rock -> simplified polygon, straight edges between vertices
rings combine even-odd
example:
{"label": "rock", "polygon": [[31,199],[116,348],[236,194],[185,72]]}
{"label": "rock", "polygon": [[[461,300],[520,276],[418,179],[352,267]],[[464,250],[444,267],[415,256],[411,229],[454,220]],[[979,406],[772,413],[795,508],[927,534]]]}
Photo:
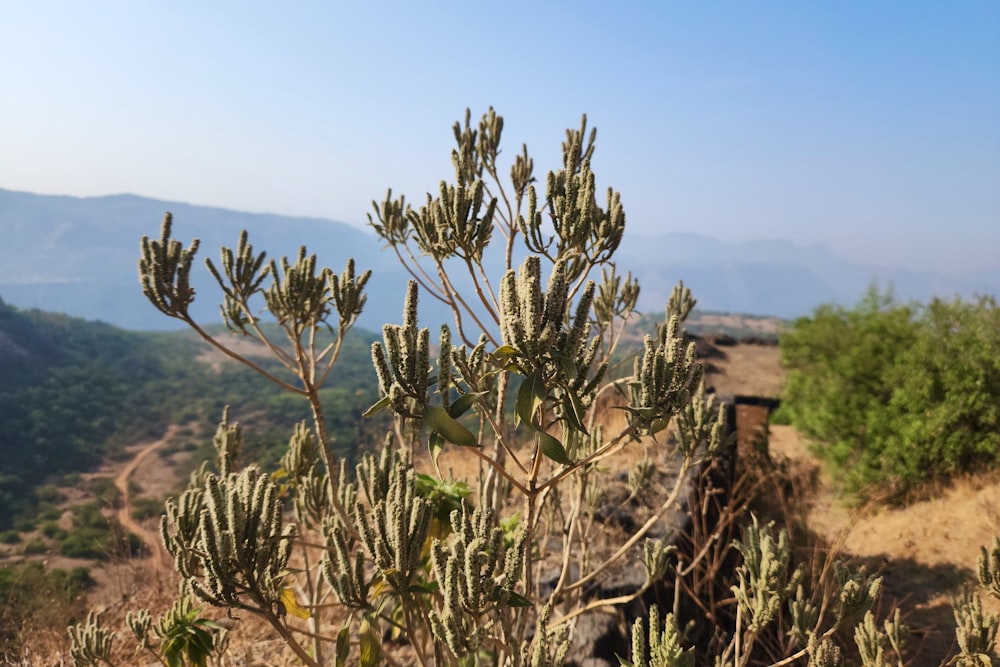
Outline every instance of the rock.
{"label": "rock", "polygon": [[577,619],[570,648],[564,664],[568,667],[612,667],[619,665],[615,655],[625,656],[628,654],[630,641],[626,639],[626,634],[622,629],[618,614],[614,614],[601,611],[594,611],[582,615]]}
{"label": "rock", "polygon": [[594,514],[594,517],[597,521],[605,524],[618,526],[630,533],[634,533],[639,527],[633,511],[627,508],[610,504],[606,504],[597,509]]}

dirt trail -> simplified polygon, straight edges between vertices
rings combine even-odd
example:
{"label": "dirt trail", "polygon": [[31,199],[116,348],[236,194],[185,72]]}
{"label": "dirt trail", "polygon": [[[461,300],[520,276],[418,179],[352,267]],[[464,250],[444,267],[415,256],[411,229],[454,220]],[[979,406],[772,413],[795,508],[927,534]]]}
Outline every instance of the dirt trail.
{"label": "dirt trail", "polygon": [[116,476],[114,482],[122,497],[121,507],[117,511],[118,522],[127,530],[137,535],[153,551],[154,557],[160,564],[170,565],[170,560],[161,542],[159,534],[155,531],[150,530],[134,519],[132,515],[132,500],[129,485],[129,480],[146,458],[154,454],[168,443],[175,435],[179,427],[172,424],[162,438],[141,448]]}

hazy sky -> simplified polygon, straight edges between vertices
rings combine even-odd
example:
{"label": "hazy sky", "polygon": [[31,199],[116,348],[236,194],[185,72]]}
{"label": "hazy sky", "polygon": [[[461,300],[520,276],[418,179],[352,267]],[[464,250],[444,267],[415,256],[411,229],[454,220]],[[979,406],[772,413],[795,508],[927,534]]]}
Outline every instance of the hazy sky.
{"label": "hazy sky", "polygon": [[85,196],[126,193],[244,210],[325,217],[362,224],[371,203],[390,187],[416,201],[450,175],[451,126],[470,106],[475,119],[492,104],[505,118],[506,156],[528,143],[539,175],[556,166],[565,128],[578,125],[582,112],[599,131],[595,167],[602,189],[609,184],[620,190],[631,230],[688,231],[728,239],[786,238],[801,242],[826,242],[852,258],[914,267],[952,270],[1000,266],[1000,1],[703,2],[196,2],[180,1],[0,2],[0,188]]}

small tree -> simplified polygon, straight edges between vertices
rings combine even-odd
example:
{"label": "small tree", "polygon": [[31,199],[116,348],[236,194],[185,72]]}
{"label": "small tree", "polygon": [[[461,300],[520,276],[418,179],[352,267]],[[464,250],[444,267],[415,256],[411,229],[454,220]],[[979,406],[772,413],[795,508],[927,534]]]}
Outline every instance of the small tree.
{"label": "small tree", "polygon": [[975,302],[933,300],[929,305],[902,304],[872,288],[853,309],[827,305],[818,308],[810,318],[800,318],[781,340],[782,362],[790,370],[783,405],[798,429],[818,442],[816,452],[833,465],[847,491],[868,495],[874,490],[901,498],[921,483],[995,465],[1000,458],[1000,324],[1000,310],[992,299],[982,298]]}
{"label": "small tree", "polygon": [[[374,206],[369,223],[414,277],[405,293],[402,325],[386,324],[371,351],[381,397],[368,413],[389,410],[395,426],[378,453],[363,455],[353,475],[332,456],[319,391],[330,379],[344,337],[362,310],[368,272],[358,273],[352,262],[338,275],[301,250],[296,260],[267,261],[242,234],[236,250],[222,249],[220,266],[207,262],[223,293],[222,317],[231,332],[257,340],[285,365],[287,377],[270,373],[194,322],[187,311],[194,298],[189,279],[199,242],[185,247],[173,238],[169,213],[158,239],[143,238],[140,274],[144,293],[163,313],[186,323],[212,345],[310,403],[313,421],[295,428],[280,470],[270,475],[253,466],[235,469],[242,433],[225,415],[216,436],[217,471],[201,466],[179,498],[167,502],[160,533],[182,579],[182,593],[219,607],[243,610],[266,620],[304,664],[379,664],[386,633],[403,638],[413,662],[432,664],[560,665],[576,618],[590,610],[631,602],[672,567],[670,541],[648,535],[679,502],[689,470],[725,445],[725,412],[704,392],[701,367],[680,328],[695,302],[682,285],[673,290],[662,326],[645,338],[628,374],[614,367],[615,355],[640,289],[630,275],[619,275],[612,260],[624,232],[625,218],[619,194],[609,187],[603,207],[598,204],[593,163],[595,131],[567,130],[560,167],[546,174],[544,195],[535,190],[534,163],[524,146],[504,177],[498,160],[504,119],[490,109],[474,127],[468,114],[454,126],[453,179],[416,209],[391,193]],[[774,569],[787,545],[755,526],[740,550],[749,564],[734,594],[743,611],[721,660],[747,664],[750,644],[793,593],[795,577]],[[649,495],[650,513],[626,533],[597,519],[602,490],[617,471],[613,458],[630,446],[646,449],[630,478],[634,493],[650,485],[655,467],[675,469],[672,485]],[[594,584],[625,558],[641,558],[648,582],[626,596],[594,597]],[[434,352],[429,329],[418,326],[418,298],[421,293],[449,306],[455,328],[442,324]],[[442,474],[437,459],[446,446],[479,460],[474,487]],[[681,636],[668,618],[656,652],[683,665],[691,653],[678,648]],[[200,656],[209,654],[197,615],[185,606],[183,637],[196,637]],[[831,634],[817,623],[803,629],[802,656]],[[257,313],[261,301],[285,338],[276,339]],[[844,580],[858,609],[874,594]],[[418,474],[412,461],[426,455],[434,474]],[[281,498],[289,496],[294,519],[286,521]],[[81,627],[73,637],[98,637],[94,627]],[[618,407],[623,419],[607,418]]]}

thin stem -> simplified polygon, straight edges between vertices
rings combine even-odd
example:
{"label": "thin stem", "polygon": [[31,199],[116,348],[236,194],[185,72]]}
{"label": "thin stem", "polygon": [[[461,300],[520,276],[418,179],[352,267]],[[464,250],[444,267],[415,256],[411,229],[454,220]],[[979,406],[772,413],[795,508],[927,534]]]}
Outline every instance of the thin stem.
{"label": "thin stem", "polygon": [[[251,309],[245,299],[240,299],[237,302],[248,318],[257,338],[266,346],[270,353],[274,356],[290,370],[294,370],[291,356],[279,347],[273,344],[258,325],[259,319],[253,316]],[[277,275],[272,272],[272,278],[277,282]]]}
{"label": "thin stem", "polygon": [[[791,663],[807,654],[810,647],[806,646],[795,653],[782,659],[777,662],[772,663],[769,667],[783,667],[783,666]],[[831,637],[837,631],[837,626],[835,626],[830,628],[817,639],[815,640],[817,644]]]}
{"label": "thin stem", "polygon": [[571,620],[576,617],[594,609],[602,607],[611,607],[629,603],[637,599],[649,588],[649,584],[647,583],[633,593],[605,599],[592,600],[584,606],[575,609],[553,623],[552,627],[555,628]]}
{"label": "thin stem", "polygon": [[[517,466],[526,477],[528,474],[528,470],[520,461],[515,452],[507,443],[506,438],[501,435],[501,426],[492,415],[486,413],[486,417],[494,431],[497,435],[498,449],[502,449],[505,453],[511,456]],[[503,470],[502,461],[497,461],[494,459],[489,459],[490,463],[495,466],[499,470]],[[515,481],[511,477],[511,482]]]}
{"label": "thin stem", "polygon": [[[319,584],[318,579],[314,588],[314,586],[308,550],[303,546],[301,550],[304,565],[303,570],[306,582],[305,589],[306,596],[310,603],[316,602]],[[317,634],[313,639],[313,653],[318,663],[324,664],[322,644]],[[309,624],[313,633],[318,633],[319,627],[318,610],[313,609],[309,616]]]}
{"label": "thin stem", "polygon": [[[474,343],[467,337],[462,326],[462,319],[459,313],[459,306],[471,317],[482,333],[486,335],[488,339],[492,344],[497,345],[498,343],[492,331],[487,328],[481,321],[475,312],[464,299],[459,291],[455,289],[447,275],[442,264],[438,260],[438,270],[442,285],[445,289],[452,301],[452,308],[455,312],[456,320],[456,324],[459,329],[459,334],[467,346],[473,347]],[[496,319],[495,312],[490,314]]]}
{"label": "thin stem", "polygon": [[502,468],[497,466],[491,458],[477,447],[466,448],[488,464],[520,491],[524,494],[529,494],[529,489],[512,476],[507,471]]}
{"label": "thin stem", "polygon": [[[578,530],[578,520],[586,491],[585,484],[581,482],[577,496],[573,499],[573,504],[570,510],[570,517],[568,524],[564,526],[563,550],[560,576],[549,599],[553,599],[560,594],[569,575],[574,539],[574,535]],[[579,554],[580,561],[585,559],[585,554]],[[586,550],[586,541],[582,540],[583,549]]]}
{"label": "thin stem", "polygon": [[317,633],[316,632],[293,626],[287,626],[291,632],[297,633],[318,641],[333,643],[337,641],[337,637],[331,637]]}
{"label": "thin stem", "polygon": [[[309,667],[321,667],[321,663],[317,662],[296,640],[292,634],[290,629],[283,622],[273,611],[267,608],[252,610],[264,617],[278,633],[286,643],[303,663]],[[312,634],[305,631],[296,629],[297,631]]]}
{"label": "thin stem", "polygon": [[737,661],[737,664],[743,664],[743,657],[741,653],[742,618],[742,605],[737,606],[736,625],[734,639],[735,660]]}
{"label": "thin stem", "polygon": [[321,376],[317,384],[324,385],[329,375],[339,358],[342,348],[344,338],[349,328],[342,325],[338,329],[337,340],[328,344],[316,359],[320,360],[329,353],[331,358],[326,362],[326,367]]}
{"label": "thin stem", "polygon": [[189,326],[204,340],[220,351],[234,360],[247,366],[283,389],[299,395],[306,395],[305,390],[295,386],[275,376],[248,358],[237,353],[221,343],[205,331],[189,316],[185,314],[180,318]]}
{"label": "thin stem", "polygon": [[679,496],[690,463],[689,459],[684,459],[681,464],[674,487],[669,495],[658,510],[654,513],[638,531],[634,534],[613,554],[602,564],[585,576],[564,588],[564,594],[582,587],[594,579],[612,564],[617,561],[643,538],[656,523],[661,520],[668,509],[673,506]]}
{"label": "thin stem", "polygon": [[622,442],[626,435],[630,435],[633,431],[633,427],[627,427],[607,443],[603,445],[591,454],[574,462],[541,484],[540,489],[558,484],[561,480],[575,472],[580,468],[591,463],[594,463],[611,454],[618,448],[628,444]]}
{"label": "thin stem", "polygon": [[166,661],[161,657],[159,653],[152,648],[152,647],[147,645],[145,648],[153,657],[155,657],[158,662],[166,667],[170,667]]}
{"label": "thin stem", "polygon": [[[490,317],[495,323],[499,324],[499,316],[498,314],[500,309],[495,292],[492,287],[489,279],[483,267],[481,262],[476,262],[474,266],[470,259],[466,257],[466,262],[470,275],[472,275],[473,281],[477,294],[489,313]],[[477,268],[482,279],[482,285],[477,278],[475,272]],[[482,287],[483,284],[486,288],[485,293]],[[487,293],[490,297],[487,301]]]}
{"label": "thin stem", "polygon": [[403,266],[419,285],[422,288],[432,296],[445,304],[451,305],[441,289],[434,283],[433,279],[424,269],[417,258],[413,254],[406,242],[402,244],[410,261],[406,260],[399,251],[398,244],[391,244],[398,259]]}
{"label": "thin stem", "polygon": [[410,604],[409,596],[406,596],[400,600],[403,611],[406,624],[407,635],[414,649],[414,653],[421,667],[427,667],[423,653],[423,646],[417,640],[417,631],[411,616]]}

